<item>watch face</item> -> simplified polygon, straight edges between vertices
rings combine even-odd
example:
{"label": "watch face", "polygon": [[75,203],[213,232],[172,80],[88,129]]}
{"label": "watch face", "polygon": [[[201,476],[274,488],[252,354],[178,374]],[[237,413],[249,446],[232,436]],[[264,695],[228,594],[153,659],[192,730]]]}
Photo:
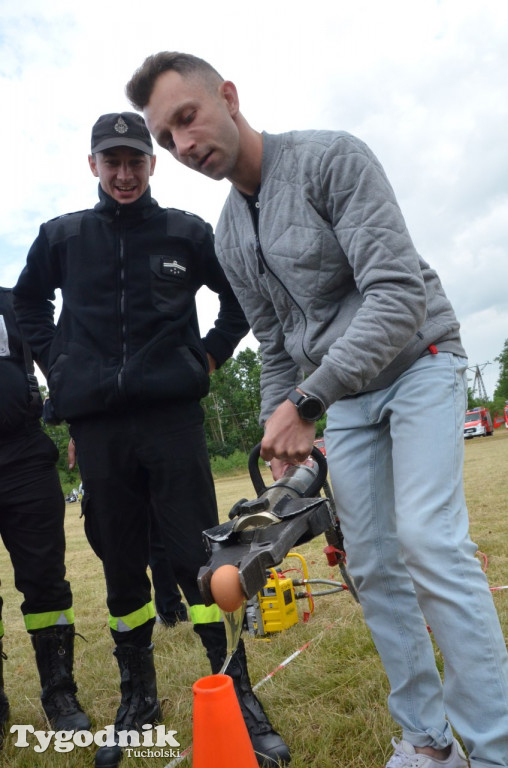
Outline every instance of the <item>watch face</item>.
{"label": "watch face", "polygon": [[311,396],[309,396],[299,406],[302,417],[305,419],[312,421],[318,420],[323,414],[323,405],[319,399]]}

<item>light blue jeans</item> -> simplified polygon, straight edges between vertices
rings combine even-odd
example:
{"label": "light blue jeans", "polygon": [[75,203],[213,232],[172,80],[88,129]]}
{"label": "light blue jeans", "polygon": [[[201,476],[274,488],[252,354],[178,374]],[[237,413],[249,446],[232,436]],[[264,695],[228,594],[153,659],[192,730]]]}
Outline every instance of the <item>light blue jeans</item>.
{"label": "light blue jeans", "polygon": [[[329,407],[325,437],[330,475],[344,536],[349,568],[358,589],[362,609],[390,682],[389,710],[402,729],[404,738],[415,746],[445,747],[453,738],[447,718],[463,740],[474,768],[508,767],[508,655],[493,600],[468,532],[468,516],[462,487],[464,413],[466,398],[466,360],[446,353],[422,357],[391,386],[383,390],[339,401]],[[438,672],[427,623],[444,658],[444,684]]]}

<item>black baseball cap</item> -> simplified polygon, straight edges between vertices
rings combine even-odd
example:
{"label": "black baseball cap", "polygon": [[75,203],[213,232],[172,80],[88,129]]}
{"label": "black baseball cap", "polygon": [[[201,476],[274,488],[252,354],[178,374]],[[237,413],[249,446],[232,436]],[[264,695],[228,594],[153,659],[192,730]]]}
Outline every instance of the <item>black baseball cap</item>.
{"label": "black baseball cap", "polygon": [[153,155],[153,147],[151,137],[143,118],[139,114],[131,112],[109,113],[100,116],[92,128],[91,145],[91,153],[94,154],[114,147],[121,146],[131,147],[149,155]]}

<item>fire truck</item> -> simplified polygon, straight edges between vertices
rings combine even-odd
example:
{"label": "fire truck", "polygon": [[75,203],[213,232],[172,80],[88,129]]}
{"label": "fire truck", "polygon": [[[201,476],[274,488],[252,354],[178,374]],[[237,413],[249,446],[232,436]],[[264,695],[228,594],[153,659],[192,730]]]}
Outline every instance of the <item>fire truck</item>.
{"label": "fire truck", "polygon": [[493,425],[490,411],[484,407],[476,407],[466,412],[464,430],[464,438],[469,439],[478,436],[489,436],[493,435]]}

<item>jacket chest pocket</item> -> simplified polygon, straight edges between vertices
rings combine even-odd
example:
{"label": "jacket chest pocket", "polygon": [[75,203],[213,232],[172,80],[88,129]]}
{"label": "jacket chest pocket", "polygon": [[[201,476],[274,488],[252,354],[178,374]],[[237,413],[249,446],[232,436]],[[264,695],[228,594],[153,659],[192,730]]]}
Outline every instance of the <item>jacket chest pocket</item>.
{"label": "jacket chest pocket", "polygon": [[193,298],[193,293],[190,287],[190,280],[188,258],[186,254],[161,255],[157,254],[150,256],[151,286],[152,303],[156,309],[169,315],[173,318],[178,317],[185,309],[188,304]]}

